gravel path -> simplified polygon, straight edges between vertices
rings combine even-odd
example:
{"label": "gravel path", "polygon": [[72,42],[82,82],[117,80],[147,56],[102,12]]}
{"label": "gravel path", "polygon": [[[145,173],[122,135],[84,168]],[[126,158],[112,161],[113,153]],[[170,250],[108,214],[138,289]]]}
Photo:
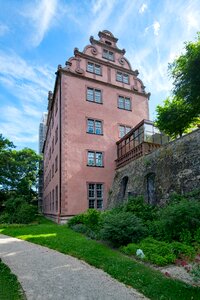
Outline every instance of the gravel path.
{"label": "gravel path", "polygon": [[28,300],[47,300],[51,299],[56,300],[101,300],[135,300],[148,299],[133,289],[128,287],[112,278],[103,271],[90,266],[84,262],[72,257],[44,247],[4,235],[0,235],[0,256],[3,262],[10,267],[13,273],[17,275],[19,282],[20,282]]}

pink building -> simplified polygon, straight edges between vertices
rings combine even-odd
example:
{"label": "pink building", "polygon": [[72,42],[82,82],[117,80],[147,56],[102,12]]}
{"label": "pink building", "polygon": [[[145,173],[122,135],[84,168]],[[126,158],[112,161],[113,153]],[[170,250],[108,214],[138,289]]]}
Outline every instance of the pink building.
{"label": "pink building", "polygon": [[117,153],[116,142],[143,119],[149,119],[148,104],[149,95],[145,92],[143,83],[138,77],[138,71],[133,71],[129,62],[124,56],[126,50],[117,48],[117,39],[107,30],[98,33],[99,40],[90,37],[90,45],[86,46],[82,53],[75,47],[73,56],[66,63],[64,68],[60,64],[57,69],[54,91],[49,93],[47,129],[46,141],[44,145],[44,187],[43,210],[44,214],[58,222],[63,222],[69,217],[85,211],[89,208],[106,209],[109,192],[114,176]]}

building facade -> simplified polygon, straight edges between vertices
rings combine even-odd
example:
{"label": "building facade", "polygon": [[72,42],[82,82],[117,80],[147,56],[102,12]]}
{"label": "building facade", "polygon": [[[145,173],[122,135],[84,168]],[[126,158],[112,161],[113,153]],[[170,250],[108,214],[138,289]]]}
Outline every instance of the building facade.
{"label": "building facade", "polygon": [[48,112],[46,140],[44,146],[44,183],[43,210],[44,214],[58,222],[64,221],[69,217],[85,211],[89,208],[105,209],[107,205],[107,200],[114,176],[115,170],[115,161],[117,157],[117,151],[116,142],[143,119],[149,119],[148,103],[149,97],[142,82],[138,77],[138,70],[133,71],[129,62],[125,57],[125,50],[117,48],[117,39],[108,31],[103,31],[98,33],[99,39],[90,38],[90,45],[86,46],[82,53],[75,47],[73,56],[68,60],[63,68],[60,64],[57,69],[54,91],[49,93],[48,100]]}
{"label": "building facade", "polygon": [[[46,136],[47,128],[47,112],[44,112],[42,115],[41,121],[39,125],[39,145],[38,152],[41,156],[42,154],[43,148]],[[39,166],[39,171],[38,188],[38,209],[40,213],[42,210],[43,189],[43,160],[41,160]]]}

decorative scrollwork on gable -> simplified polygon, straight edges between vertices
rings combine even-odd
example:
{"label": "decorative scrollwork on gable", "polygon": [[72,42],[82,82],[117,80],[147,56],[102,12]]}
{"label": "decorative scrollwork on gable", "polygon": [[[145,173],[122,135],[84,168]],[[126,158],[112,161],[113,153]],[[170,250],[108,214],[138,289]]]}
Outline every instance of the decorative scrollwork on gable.
{"label": "decorative scrollwork on gable", "polygon": [[78,67],[78,68],[75,69],[76,73],[81,74],[85,73],[84,72],[84,70]]}
{"label": "decorative scrollwork on gable", "polygon": [[120,57],[119,60],[118,60],[121,65],[124,65],[125,63],[125,59],[122,57]]}
{"label": "decorative scrollwork on gable", "polygon": [[91,48],[91,52],[93,55],[97,55],[98,53],[97,49],[94,47]]}

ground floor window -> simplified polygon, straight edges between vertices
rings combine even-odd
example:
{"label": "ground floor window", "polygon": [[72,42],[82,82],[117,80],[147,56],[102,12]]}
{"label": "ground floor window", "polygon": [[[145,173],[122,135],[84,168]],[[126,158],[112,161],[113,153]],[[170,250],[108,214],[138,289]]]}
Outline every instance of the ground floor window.
{"label": "ground floor window", "polygon": [[88,196],[89,208],[95,208],[99,209],[103,208],[103,184],[101,183],[88,183]]}

